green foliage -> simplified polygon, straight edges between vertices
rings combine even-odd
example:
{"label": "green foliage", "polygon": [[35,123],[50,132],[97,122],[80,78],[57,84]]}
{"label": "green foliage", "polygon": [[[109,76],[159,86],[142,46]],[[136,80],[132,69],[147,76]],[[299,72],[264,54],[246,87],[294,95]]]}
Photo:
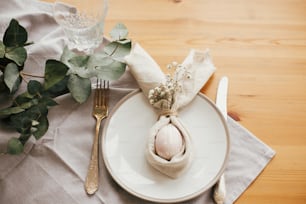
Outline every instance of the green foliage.
{"label": "green foliage", "polygon": [[8,150],[7,150],[9,154],[19,154],[23,152],[24,147],[20,140],[17,138],[14,137],[10,139],[8,143]]}
{"label": "green foliage", "polygon": [[118,23],[110,33],[111,38],[115,41],[119,41],[127,39],[128,33],[128,31],[125,25],[121,23]]}
{"label": "green foliage", "polygon": [[13,19],[12,19],[9,25],[9,26],[5,32],[3,37],[3,41],[6,47],[22,47],[27,41],[28,35],[26,29],[20,25],[19,24],[17,20]]}
{"label": "green foliage", "polygon": [[69,76],[68,85],[67,83],[68,88],[72,95],[72,96],[77,102],[82,103],[86,101],[90,95],[91,91],[91,83],[90,79],[81,77],[76,74],[72,74]]}
{"label": "green foliage", "polygon": [[80,103],[86,101],[90,95],[91,90],[91,86],[89,86],[90,81],[88,79],[95,77],[107,80],[116,80],[121,77],[124,72],[125,72],[126,66],[123,59],[130,52],[131,46],[131,41],[127,37],[128,32],[126,28],[123,24],[117,24],[110,33],[113,41],[106,45],[103,50],[100,50],[91,55],[79,55],[71,51],[66,47],[63,52],[60,61],[65,64],[69,67],[67,74],[69,77],[68,84],[68,88],[71,93],[73,98]]}
{"label": "green foliage", "polygon": [[13,63],[9,63],[4,71],[4,82],[8,89],[9,89],[10,93],[15,93],[19,86],[21,81],[21,76],[20,78],[19,71],[17,65]]}
{"label": "green foliage", "polygon": [[14,61],[17,65],[22,66],[25,61],[27,57],[27,53],[25,48],[23,47],[18,47],[14,48],[7,48],[5,51],[5,56],[6,58],[11,60]]}
{"label": "green foliage", "polygon": [[[0,109],[0,119],[7,125],[19,133],[19,137],[14,137],[9,140],[7,146],[7,153],[12,154],[19,154],[23,152],[24,146],[31,136],[38,140],[47,132],[49,125],[48,117],[49,108],[58,105],[54,98],[70,92],[71,96],[79,103],[84,103],[89,97],[91,93],[91,78],[96,77],[108,80],[117,80],[125,71],[126,65],[123,60],[124,56],[128,54],[131,48],[131,42],[127,37],[128,32],[126,28],[123,24],[117,24],[110,33],[113,41],[108,44],[101,50],[91,55],[81,55],[73,52],[65,48],[60,59],[61,60],[50,59],[46,61],[43,80],[38,81],[34,80],[26,81],[27,85],[26,91],[16,96],[13,100],[11,106]],[[25,76],[38,77],[34,75],[23,72],[24,64],[27,58],[27,53],[25,46],[32,44],[27,42],[28,36],[26,29],[19,24],[17,20],[12,19],[3,37],[3,41],[0,41],[0,94],[9,95],[14,96]]]}
{"label": "green foliage", "polygon": [[21,77],[19,75],[19,71],[23,69],[24,62],[26,61],[27,55],[26,48],[25,50],[24,46],[31,44],[26,42],[28,37],[27,32],[17,21],[18,20],[12,19],[8,27],[5,32],[3,37],[3,41],[0,41],[0,71],[5,74],[0,75],[0,93],[14,94],[18,89],[21,81]]}
{"label": "green foliage", "polygon": [[5,46],[3,42],[1,40],[0,43],[0,58],[3,58],[5,55]]}
{"label": "green foliage", "polygon": [[64,64],[59,61],[55,60],[47,60],[45,68],[45,73],[44,77],[45,81],[44,85],[44,89],[46,89],[46,90],[52,87],[64,79],[69,68]]}

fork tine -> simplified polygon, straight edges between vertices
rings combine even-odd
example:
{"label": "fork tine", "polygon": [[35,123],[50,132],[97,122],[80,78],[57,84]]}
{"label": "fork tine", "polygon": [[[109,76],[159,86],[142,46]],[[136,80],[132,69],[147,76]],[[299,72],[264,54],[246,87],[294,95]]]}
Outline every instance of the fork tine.
{"label": "fork tine", "polygon": [[105,92],[106,84],[104,79],[103,82],[103,86],[102,95],[103,93],[102,105],[105,106],[106,104],[105,105],[106,101],[105,96]]}
{"label": "fork tine", "polygon": [[101,80],[98,78],[97,77],[96,83],[96,87],[94,93],[94,106],[101,106]]}
{"label": "fork tine", "polygon": [[102,106],[103,95],[102,90],[103,92],[102,87],[102,81],[100,78],[99,83],[99,87],[98,91],[99,93],[98,106]]}
{"label": "fork tine", "polygon": [[95,107],[98,103],[98,89],[99,83],[98,85],[99,82],[97,77],[96,83],[96,87],[94,91],[94,101],[93,99],[94,103],[94,105]]}
{"label": "fork tine", "polygon": [[109,93],[109,82],[108,80],[104,80],[100,79],[97,78],[96,87],[94,94],[94,105],[97,106],[106,106],[108,105]]}
{"label": "fork tine", "polygon": [[102,92],[103,96],[102,105],[105,106],[107,105],[108,100],[108,96],[109,82],[104,80],[103,83],[103,87]]}
{"label": "fork tine", "polygon": [[109,81],[107,81],[106,90],[106,100],[105,105],[108,105],[109,97]]}

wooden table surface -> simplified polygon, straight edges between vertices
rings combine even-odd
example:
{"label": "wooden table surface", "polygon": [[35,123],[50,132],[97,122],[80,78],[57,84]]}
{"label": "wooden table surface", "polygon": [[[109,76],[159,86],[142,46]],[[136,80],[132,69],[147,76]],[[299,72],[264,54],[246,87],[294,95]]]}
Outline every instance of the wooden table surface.
{"label": "wooden table surface", "polygon": [[171,61],[182,61],[191,48],[203,49],[209,48],[217,70],[214,75],[202,90],[207,95],[214,100],[218,81],[223,75],[228,75],[230,84],[228,110],[230,115],[276,151],[276,155],[263,172],[242,195],[235,203],[239,204],[271,203],[284,204],[306,204],[306,1],[300,0],[180,0],[109,0],[109,11],[105,25],[106,35],[117,22],[122,22],[128,27],[132,40],[140,43],[156,60],[163,68]]}

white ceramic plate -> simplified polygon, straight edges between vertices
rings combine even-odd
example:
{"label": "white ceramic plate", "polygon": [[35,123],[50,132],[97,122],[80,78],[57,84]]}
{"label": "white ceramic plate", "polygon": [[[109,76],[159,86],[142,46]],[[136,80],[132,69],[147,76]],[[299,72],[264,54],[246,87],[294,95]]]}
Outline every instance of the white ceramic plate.
{"label": "white ceramic plate", "polygon": [[179,179],[172,179],[160,173],[151,167],[147,162],[145,156],[145,151],[146,141],[150,127],[154,124],[158,116],[148,101],[140,91],[135,91],[128,95],[118,103],[107,120],[103,132],[102,145],[103,157],[107,168],[114,180],[127,191],[136,196],[146,200],[166,203],[184,201],[199,195],[211,187],[223,173],[229,152],[229,135],[227,126],[225,121],[221,114],[214,104],[202,94],[197,95],[193,101],[179,112],[179,116],[191,134],[194,147],[194,159],[189,169]]}

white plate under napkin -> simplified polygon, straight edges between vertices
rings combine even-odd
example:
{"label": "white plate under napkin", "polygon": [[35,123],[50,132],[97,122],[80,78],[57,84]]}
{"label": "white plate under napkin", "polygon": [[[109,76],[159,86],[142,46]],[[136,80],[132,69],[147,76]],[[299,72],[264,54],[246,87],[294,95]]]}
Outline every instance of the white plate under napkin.
{"label": "white plate under napkin", "polygon": [[223,172],[229,155],[229,133],[226,123],[221,114],[214,104],[206,97],[202,94],[198,94],[193,101],[181,110],[179,114],[181,119],[189,130],[192,137],[192,141],[195,155],[190,168],[180,177],[176,179],[172,179],[158,172],[149,165],[145,157],[145,149],[147,136],[150,129],[157,119],[158,115],[144,96],[142,92],[138,90],[124,97],[116,106],[108,118],[104,127],[102,139],[102,151],[105,164],[112,177],[119,185],[132,194],[143,199],[158,202],[162,202],[166,203],[184,201],[192,198],[202,193],[211,187],[218,179]]}

